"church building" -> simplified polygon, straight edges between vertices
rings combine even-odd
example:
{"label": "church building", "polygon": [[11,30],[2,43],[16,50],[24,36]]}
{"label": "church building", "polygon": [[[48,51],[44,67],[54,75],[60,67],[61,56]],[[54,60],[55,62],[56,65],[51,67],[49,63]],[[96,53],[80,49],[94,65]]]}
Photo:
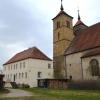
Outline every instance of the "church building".
{"label": "church building", "polygon": [[53,47],[54,53],[53,53],[55,78],[60,78],[76,80],[96,80],[100,78],[100,22],[97,23],[93,25],[89,26],[88,26],[81,21],[81,18],[79,12],[78,13],[78,20],[74,26],[73,25],[73,17],[69,15],[65,12],[62,4],[62,0],[61,1],[61,7],[60,11],[57,15],[57,16],[53,18]]}

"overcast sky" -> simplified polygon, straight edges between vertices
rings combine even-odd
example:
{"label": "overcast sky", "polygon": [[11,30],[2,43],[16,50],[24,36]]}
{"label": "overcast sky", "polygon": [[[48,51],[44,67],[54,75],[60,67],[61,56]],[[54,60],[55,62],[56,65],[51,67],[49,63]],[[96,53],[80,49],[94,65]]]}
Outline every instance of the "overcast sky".
{"label": "overcast sky", "polygon": [[[0,0],[0,67],[2,67],[2,64],[9,60],[13,55],[23,50],[31,47],[36,46],[40,49],[46,54],[50,57],[52,58],[52,46],[53,48],[52,42],[53,28],[51,19],[57,15],[60,10],[60,0]],[[100,21],[100,0],[63,0],[63,3],[64,9],[67,13],[73,17],[74,17],[73,21],[74,25],[77,20],[77,12],[78,8],[80,9],[80,13],[82,21],[89,26],[96,23]]]}

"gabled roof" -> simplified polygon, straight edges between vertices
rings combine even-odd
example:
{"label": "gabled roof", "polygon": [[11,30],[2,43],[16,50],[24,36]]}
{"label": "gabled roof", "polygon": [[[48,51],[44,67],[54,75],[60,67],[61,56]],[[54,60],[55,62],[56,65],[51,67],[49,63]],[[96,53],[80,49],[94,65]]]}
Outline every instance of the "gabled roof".
{"label": "gabled roof", "polygon": [[74,26],[74,27],[80,25],[81,25],[88,26],[86,25],[80,20],[78,20]]}
{"label": "gabled roof", "polygon": [[65,11],[61,10],[57,15],[57,16],[52,19],[53,20],[63,14],[73,19],[73,17],[67,14]]}
{"label": "gabled roof", "polygon": [[30,58],[35,59],[46,60],[53,61],[51,59],[47,57],[44,53],[40,51],[37,47],[32,47],[34,48],[30,48],[19,53],[18,53],[14,56],[8,61],[3,65],[5,65],[16,62]]}
{"label": "gabled roof", "polygon": [[80,33],[82,34],[77,35],[73,40],[68,49],[66,50],[65,54],[68,55],[74,53],[75,53],[86,50],[97,47],[100,47],[100,22],[87,28]]}

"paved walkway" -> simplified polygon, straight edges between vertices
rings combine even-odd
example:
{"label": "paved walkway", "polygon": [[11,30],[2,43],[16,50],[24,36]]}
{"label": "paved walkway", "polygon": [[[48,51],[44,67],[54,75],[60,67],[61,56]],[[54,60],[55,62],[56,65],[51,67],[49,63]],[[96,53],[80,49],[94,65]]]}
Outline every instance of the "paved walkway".
{"label": "paved walkway", "polygon": [[0,96],[0,98],[9,97],[20,97],[31,96],[35,95],[33,93],[22,90],[18,89],[8,89],[10,92],[8,94],[4,94]]}

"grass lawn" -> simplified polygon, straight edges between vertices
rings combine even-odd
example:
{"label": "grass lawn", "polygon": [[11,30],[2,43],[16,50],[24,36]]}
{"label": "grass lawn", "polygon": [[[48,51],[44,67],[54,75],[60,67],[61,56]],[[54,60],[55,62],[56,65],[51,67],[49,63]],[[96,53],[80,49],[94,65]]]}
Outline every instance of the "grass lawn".
{"label": "grass lawn", "polygon": [[60,90],[46,89],[36,88],[32,88],[34,89],[27,89],[27,90],[41,95],[41,94],[45,96],[52,97],[56,97],[52,100],[57,100],[55,99],[60,100],[100,100],[100,90]]}
{"label": "grass lawn", "polygon": [[9,90],[5,89],[0,89],[0,95],[5,93],[9,93]]}
{"label": "grass lawn", "polygon": [[3,98],[5,99],[0,99],[1,100],[100,100],[100,90],[60,90],[46,89],[34,88],[30,88],[32,89],[27,89],[25,90],[30,91],[39,96],[26,97],[22,98],[9,98],[7,99]]}

